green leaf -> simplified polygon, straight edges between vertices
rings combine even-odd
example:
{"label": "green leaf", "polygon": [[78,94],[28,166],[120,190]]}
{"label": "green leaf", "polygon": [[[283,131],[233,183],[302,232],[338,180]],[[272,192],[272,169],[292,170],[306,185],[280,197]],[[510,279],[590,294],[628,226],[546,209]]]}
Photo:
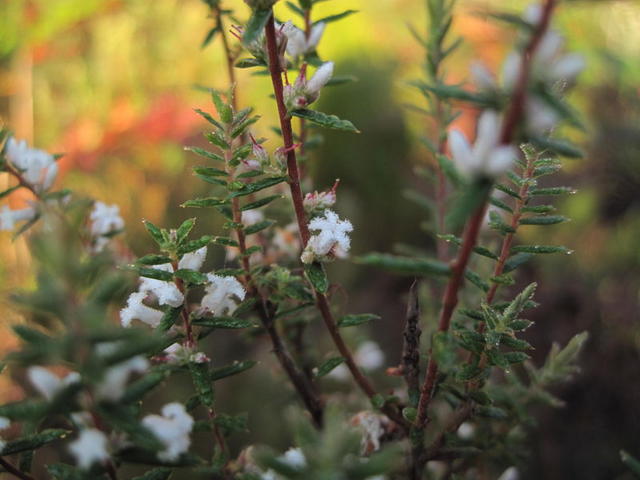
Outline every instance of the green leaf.
{"label": "green leaf", "polygon": [[253,322],[249,320],[232,317],[202,317],[192,319],[192,324],[205,327],[224,329],[241,329],[255,326]]}
{"label": "green leaf", "polygon": [[483,205],[487,200],[492,188],[492,183],[484,180],[480,180],[474,182],[467,187],[463,189],[462,195],[456,201],[447,217],[447,222],[451,229],[456,230],[465,223],[467,219]]}
{"label": "green leaf", "polygon": [[61,429],[48,429],[41,432],[31,435],[7,442],[5,446],[0,450],[3,455],[11,455],[22,452],[39,448],[47,444],[67,437],[70,431]]}
{"label": "green leaf", "polygon": [[640,477],[640,461],[639,461],[627,452],[624,450],[620,450],[620,456],[622,463],[626,465],[636,476]]}
{"label": "green leaf", "polygon": [[178,255],[183,255],[197,250],[209,244],[214,239],[209,235],[204,235],[198,239],[190,241],[180,246],[177,251]]}
{"label": "green leaf", "polygon": [[321,262],[312,262],[314,263],[304,265],[304,269],[307,277],[309,281],[313,287],[316,291],[323,294],[327,292],[329,287],[329,281],[323,266]]}
{"label": "green leaf", "polygon": [[183,203],[180,207],[195,207],[199,208],[214,207],[218,207],[223,205],[227,205],[229,202],[228,200],[215,197],[207,197],[203,198],[200,198],[189,200]]}
{"label": "green leaf", "polygon": [[248,226],[244,228],[244,234],[249,235],[254,234],[259,232],[274,225],[276,222],[269,220],[265,220]]}
{"label": "green leaf", "polygon": [[254,367],[258,362],[251,360],[245,361],[237,361],[230,365],[213,369],[211,370],[210,375],[210,381],[216,381],[231,376],[236,375]]}
{"label": "green leaf", "polygon": [[343,120],[334,115],[331,115],[316,111],[307,109],[303,109],[299,110],[291,111],[291,115],[307,120],[312,123],[321,127],[344,131],[356,133],[361,133],[353,124],[353,123],[347,120]]}
{"label": "green leaf", "polygon": [[163,235],[161,230],[152,223],[144,219],[143,223],[146,229],[159,246],[163,247],[165,243],[165,239]]}
{"label": "green leaf", "polygon": [[243,69],[257,67],[267,67],[267,65],[264,61],[254,58],[243,58],[245,59],[240,59],[235,65],[236,68],[239,68]]}
{"label": "green leaf", "polygon": [[58,464],[46,465],[47,472],[51,475],[54,480],[103,480],[108,477],[104,475],[96,477],[96,475],[85,471],[71,465],[56,463]]}
{"label": "green leaf", "polygon": [[241,211],[245,211],[254,209],[259,208],[268,204],[277,199],[285,198],[281,195],[272,195],[253,202],[247,204],[241,207]]}
{"label": "green leaf", "polygon": [[136,266],[135,269],[139,274],[142,277],[148,278],[165,281],[173,281],[173,274],[172,272],[141,266]]}
{"label": "green leaf", "polygon": [[218,236],[214,238],[213,237],[212,242],[218,245],[225,246],[237,247],[239,246],[238,242],[232,239],[227,237]]}
{"label": "green leaf", "polygon": [[338,14],[327,16],[314,21],[314,25],[321,23],[329,23],[337,21],[347,17],[353,14],[358,13],[358,10],[353,10],[349,9]]}
{"label": "green leaf", "polygon": [[245,27],[242,41],[245,46],[247,46],[258,39],[263,31],[272,13],[271,7],[270,9],[257,9],[253,11],[251,16]]}
{"label": "green leaf", "polygon": [[508,413],[503,409],[497,407],[489,406],[478,406],[475,411],[478,416],[496,419],[501,420],[508,418]]}
{"label": "green leaf", "polygon": [[505,263],[505,265],[503,269],[503,273],[509,273],[513,271],[528,261],[533,258],[533,254],[527,253],[517,253],[509,258]]}
{"label": "green leaf", "polygon": [[289,179],[283,176],[281,177],[271,177],[267,178],[251,183],[245,184],[240,190],[233,192],[229,195],[228,199],[252,194],[264,189],[268,188],[288,180]]}
{"label": "green leaf", "polygon": [[185,147],[184,150],[186,151],[190,151],[205,158],[216,161],[223,162],[225,161],[223,157],[217,154],[213,153],[198,147]]}
{"label": "green leaf", "polygon": [[366,313],[364,314],[351,314],[343,316],[337,323],[338,327],[348,327],[360,325],[369,322],[373,320],[379,320],[381,317],[375,314]]}
{"label": "green leaf", "polygon": [[321,364],[318,368],[315,376],[319,378],[325,376],[346,360],[342,357],[332,357]]}
{"label": "green leaf", "polygon": [[153,254],[149,254],[144,256],[137,259],[135,264],[144,265],[155,265],[171,263],[172,261],[171,257],[164,255]]}
{"label": "green leaf", "polygon": [[403,274],[423,276],[438,275],[450,275],[450,266],[446,263],[431,259],[404,257],[387,254],[377,253],[372,253],[355,259],[356,263],[372,266],[398,273]]}
{"label": "green leaf", "polygon": [[574,188],[563,186],[561,187],[537,188],[529,188],[529,194],[533,196],[553,196],[571,194],[577,193]]}
{"label": "green leaf", "polygon": [[548,150],[557,154],[571,158],[581,158],[585,155],[580,149],[566,140],[562,140],[539,137],[537,137],[530,140],[539,150]]}
{"label": "green leaf", "polygon": [[160,467],[149,471],[144,474],[140,476],[133,477],[131,480],[169,480],[172,473],[172,469],[164,467]]}
{"label": "green leaf", "polygon": [[10,403],[2,405],[0,405],[0,417],[4,417],[18,421],[27,421],[39,418],[47,408],[47,403],[42,401],[22,400],[24,401]]}
{"label": "green leaf", "polygon": [[205,274],[197,271],[186,269],[179,269],[173,274],[177,277],[181,279],[187,283],[191,285],[202,285],[208,283],[208,279]]}
{"label": "green leaf", "polygon": [[124,404],[140,401],[145,395],[156,387],[166,379],[170,375],[170,370],[165,368],[155,368],[148,372],[141,378],[128,385],[120,401]]}
{"label": "green leaf", "polygon": [[550,216],[545,216],[529,217],[521,218],[519,222],[520,225],[550,225],[562,223],[568,221],[568,218],[563,216],[557,215],[548,215]]}
{"label": "green leaf", "polygon": [[213,407],[214,401],[214,393],[208,363],[201,363],[189,362],[189,369],[191,373],[194,386],[202,404],[209,408]]}
{"label": "green leaf", "polygon": [[233,112],[231,106],[222,100],[222,99],[216,90],[212,89],[211,92],[211,96],[215,106],[216,110],[222,121],[226,124],[230,124],[233,120]]}
{"label": "green leaf", "polygon": [[194,111],[204,118],[206,120],[217,128],[221,130],[225,129],[224,128],[219,122],[212,117],[209,113],[204,111],[200,109],[194,109]]}
{"label": "green leaf", "polygon": [[185,241],[187,237],[194,227],[196,222],[196,218],[191,218],[184,221],[178,228],[176,232],[176,238],[177,238],[176,242],[179,246]]}
{"label": "green leaf", "polygon": [[563,253],[568,254],[572,251],[563,246],[547,245],[519,245],[512,247],[511,252],[516,253],[548,254],[557,253]]}

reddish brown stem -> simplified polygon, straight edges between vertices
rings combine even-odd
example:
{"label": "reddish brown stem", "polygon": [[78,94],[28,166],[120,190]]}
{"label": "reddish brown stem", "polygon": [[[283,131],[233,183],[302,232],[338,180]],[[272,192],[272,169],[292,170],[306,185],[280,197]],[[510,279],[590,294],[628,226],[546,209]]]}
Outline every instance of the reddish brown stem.
{"label": "reddish brown stem", "polygon": [[[525,49],[519,74],[516,88],[513,95],[511,105],[506,115],[501,134],[501,144],[510,144],[514,137],[517,128],[524,113],[532,57],[535,51],[548,27],[553,9],[558,0],[547,0],[544,6],[541,21],[537,26],[530,41]],[[451,317],[458,301],[458,292],[463,282],[464,271],[475,244],[486,209],[486,198],[482,205],[476,212],[468,224],[459,255],[455,263],[444,295],[443,302],[438,328],[439,332],[445,332],[449,329]],[[423,385],[415,427],[424,428],[427,417],[427,408],[432,397],[437,375],[438,368],[436,360],[431,355],[426,378]]]}
{"label": "reddish brown stem", "polygon": [[[291,120],[284,102],[284,91],[281,67],[277,51],[277,42],[274,18],[272,14],[265,27],[265,32],[269,63],[269,68],[279,115],[279,119],[287,158],[287,165],[289,177],[289,184],[303,249],[307,245],[310,235],[303,204],[303,197],[300,185],[300,176],[294,147]],[[371,399],[378,394],[376,390],[358,367],[351,352],[342,338],[330,308],[327,298],[324,294],[316,292],[316,304],[333,341],[342,356],[354,379],[363,392]],[[382,410],[388,416],[400,425],[406,426],[406,422],[396,409],[389,405],[385,405]]]}
{"label": "reddish brown stem", "polygon": [[4,458],[0,457],[0,466],[2,466],[6,472],[11,474],[17,478],[24,480],[35,480],[35,478],[30,475],[26,473],[21,471]]}
{"label": "reddish brown stem", "polygon": [[[481,206],[477,208],[466,227],[458,257],[453,264],[450,278],[444,293],[443,302],[438,325],[438,332],[445,332],[449,330],[451,318],[458,302],[458,293],[463,283],[465,271],[470,257],[476,244],[478,235],[484,219],[487,205],[484,200]],[[420,429],[424,428],[427,417],[427,408],[432,397],[438,371],[438,365],[432,353],[430,357],[424,382],[423,382],[415,425]]]}

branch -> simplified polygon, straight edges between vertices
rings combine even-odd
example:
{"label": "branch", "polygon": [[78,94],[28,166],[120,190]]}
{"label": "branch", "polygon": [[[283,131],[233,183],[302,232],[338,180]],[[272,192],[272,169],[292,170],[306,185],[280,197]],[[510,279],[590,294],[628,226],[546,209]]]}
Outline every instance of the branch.
{"label": "branch", "polygon": [[[270,74],[277,106],[286,155],[289,184],[303,249],[311,238],[304,209],[302,192],[300,186],[300,176],[293,139],[291,120],[284,102],[284,88],[282,80],[282,69],[277,49],[277,39],[273,13],[265,26],[265,32]],[[332,313],[326,296],[319,292],[315,292],[317,306],[335,345],[343,358],[354,379],[363,392],[371,399],[377,395],[376,390],[355,363],[353,355],[342,338]],[[397,409],[389,405],[384,405],[381,410],[399,425],[406,426],[407,423]]]}
{"label": "branch", "polygon": [[11,474],[20,479],[25,480],[35,480],[35,478],[26,473],[21,471],[4,458],[0,457],[0,465],[4,468],[6,472]]}

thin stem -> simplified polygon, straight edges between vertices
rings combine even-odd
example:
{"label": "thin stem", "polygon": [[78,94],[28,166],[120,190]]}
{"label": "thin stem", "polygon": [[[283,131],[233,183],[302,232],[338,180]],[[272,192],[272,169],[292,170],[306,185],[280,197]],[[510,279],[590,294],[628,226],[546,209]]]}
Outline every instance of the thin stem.
{"label": "thin stem", "polygon": [[[278,109],[280,123],[286,154],[290,189],[303,249],[311,238],[304,209],[302,192],[300,186],[300,177],[293,140],[291,121],[284,102],[284,97],[281,66],[277,51],[277,41],[274,18],[272,14],[266,25],[265,30],[270,72],[274,93]],[[325,324],[334,343],[343,358],[354,379],[363,392],[371,399],[378,394],[376,390],[358,367],[351,352],[341,336],[329,305],[327,298],[324,294],[316,292],[316,304]],[[396,409],[385,404],[381,410],[399,425],[406,426],[406,422]]]}
{"label": "thin stem", "polygon": [[20,479],[25,480],[35,480],[35,478],[26,473],[21,471],[4,458],[0,457],[0,465],[4,468],[6,472],[11,474]]}
{"label": "thin stem", "polygon": [[404,332],[403,333],[404,340],[402,354],[402,371],[408,390],[409,401],[412,406],[416,406],[420,393],[420,341],[421,331],[419,323],[420,311],[418,292],[418,280],[414,280],[409,292]]}
{"label": "thin stem", "polygon": [[[249,296],[258,300],[257,308],[261,321],[271,340],[273,351],[283,369],[287,374],[310,414],[316,426],[320,427],[323,423],[323,405],[309,377],[299,370],[275,326],[274,319],[275,314],[271,305],[261,294],[253,281],[250,271],[250,262],[247,253],[246,238],[243,226],[237,226],[235,230],[237,236],[242,267],[245,272],[244,281]],[[232,211],[234,223],[242,225],[242,214],[238,198],[233,198],[232,203]],[[229,149],[224,151],[226,165],[229,165],[233,152]],[[226,141],[231,145],[233,141],[228,131]],[[233,177],[233,171],[228,168],[228,173]]]}
{"label": "thin stem", "polygon": [[[552,13],[558,0],[546,0],[544,5],[541,19],[523,53],[518,79],[500,136],[501,144],[506,145],[512,142],[524,113],[531,66],[532,58],[549,25]],[[451,275],[445,293],[438,328],[438,332],[445,332],[449,329],[451,317],[458,301],[458,291],[462,285],[464,272],[477,238],[487,206],[486,197],[468,223],[458,257],[453,266]],[[428,406],[433,396],[437,378],[438,368],[437,362],[431,353],[426,377],[422,388],[421,395],[415,427],[423,432],[426,426]],[[413,450],[414,477],[419,479],[427,459],[422,453],[422,444]],[[471,402],[467,402],[464,406],[455,413],[453,425],[461,423],[473,410]],[[509,252],[510,244],[503,247],[503,251]],[[498,288],[491,295],[492,301]],[[501,268],[504,269],[504,261]]]}

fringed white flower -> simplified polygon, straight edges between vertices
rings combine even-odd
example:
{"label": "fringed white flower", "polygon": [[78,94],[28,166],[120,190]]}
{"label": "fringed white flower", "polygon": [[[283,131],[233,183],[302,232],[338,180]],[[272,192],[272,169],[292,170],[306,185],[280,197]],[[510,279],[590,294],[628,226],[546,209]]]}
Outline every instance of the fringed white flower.
{"label": "fringed white flower", "polygon": [[94,251],[98,252],[103,250],[105,246],[109,243],[110,237],[124,228],[124,221],[120,215],[119,207],[115,204],[111,205],[96,201],[90,214],[90,232],[94,240]]}
{"label": "fringed white flower", "polygon": [[[184,301],[184,296],[173,281],[167,281],[143,277],[141,280],[139,291],[152,293],[157,297],[159,305],[168,305],[175,308],[181,306]],[[173,273],[174,270],[172,265],[168,263],[167,264],[155,265],[152,267],[155,269]]]}
{"label": "fringed white flower", "polygon": [[230,276],[221,276],[210,273],[207,275],[209,282],[205,287],[206,293],[201,302],[201,306],[206,310],[215,316],[230,315],[236,310],[238,303],[244,300],[246,293],[244,288],[238,280]]}
{"label": "fringed white flower", "polygon": [[95,429],[85,429],[80,431],[78,438],[69,444],[69,451],[75,457],[76,463],[80,468],[86,470],[90,469],[93,464],[107,462],[110,457],[108,449],[108,440],[105,434],[99,430]]}
{"label": "fringed white flower", "polygon": [[303,205],[306,211],[309,212],[319,211],[327,209],[335,205],[337,199],[336,190],[341,180],[337,179],[331,189],[323,192],[314,191],[313,193],[307,193],[303,200]]}
{"label": "fringed white flower", "polygon": [[158,453],[158,459],[169,462],[176,461],[182,454],[187,452],[191,443],[190,436],[194,422],[193,418],[188,414],[184,406],[179,403],[171,403],[165,405],[161,411],[161,415],[148,415],[142,419],[142,424],[154,434],[160,442],[164,445],[165,449]]}
{"label": "fringed white flower", "polygon": [[39,394],[41,394],[45,399],[50,400],[58,393],[66,387],[72,384],[80,382],[80,375],[76,372],[71,372],[62,378],[59,377],[46,368],[38,366],[32,366],[27,371],[27,376],[30,382]]}
{"label": "fringed white flower", "polygon": [[143,301],[147,296],[147,292],[134,292],[129,297],[127,301],[127,306],[120,311],[120,318],[122,326],[129,328],[133,320],[139,320],[153,328],[158,326],[163,316],[163,312],[150,307],[144,304]]}
{"label": "fringed white flower", "polygon": [[335,257],[346,258],[350,248],[350,239],[348,234],[353,231],[353,225],[347,220],[340,220],[337,214],[331,210],[326,209],[323,217],[315,217],[309,223],[309,230],[318,232],[312,235],[301,257],[302,262],[308,264],[317,260],[321,261]]}
{"label": "fringed white flower", "polygon": [[178,269],[186,269],[190,270],[199,271],[203,264],[206,259],[207,251],[207,247],[205,246],[201,248],[192,252],[185,254],[180,260],[178,264]]}
{"label": "fringed white flower", "polygon": [[58,172],[58,165],[52,155],[42,150],[29,148],[25,140],[18,142],[15,138],[11,137],[7,142],[5,151],[6,157],[12,167],[18,171],[25,182],[27,183],[38,192],[43,192],[49,190],[53,184]]}
{"label": "fringed white flower", "polygon": [[16,223],[23,221],[29,221],[35,218],[37,212],[34,208],[28,207],[26,208],[13,210],[5,205],[0,210],[0,231],[12,231],[15,227]]}
{"label": "fringed white flower", "polygon": [[471,146],[464,134],[457,130],[450,130],[449,135],[449,144],[454,162],[461,173],[467,177],[472,179],[484,177],[494,179],[506,172],[513,164],[517,157],[517,151],[514,147],[500,144],[500,135],[502,124],[502,120],[495,111],[485,110],[479,118],[475,144]]}

